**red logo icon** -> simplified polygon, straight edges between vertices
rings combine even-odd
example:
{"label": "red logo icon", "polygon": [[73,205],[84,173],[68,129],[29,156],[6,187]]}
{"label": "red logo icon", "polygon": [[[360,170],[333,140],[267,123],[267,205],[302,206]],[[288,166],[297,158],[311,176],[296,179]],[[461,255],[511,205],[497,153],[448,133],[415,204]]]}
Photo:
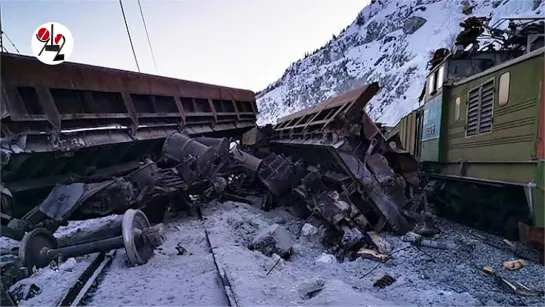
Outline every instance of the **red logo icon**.
{"label": "red logo icon", "polygon": [[71,33],[64,25],[52,22],[41,26],[37,29],[31,42],[33,51],[38,59],[43,62],[50,65],[55,65],[61,63],[66,60],[73,50],[73,41]]}

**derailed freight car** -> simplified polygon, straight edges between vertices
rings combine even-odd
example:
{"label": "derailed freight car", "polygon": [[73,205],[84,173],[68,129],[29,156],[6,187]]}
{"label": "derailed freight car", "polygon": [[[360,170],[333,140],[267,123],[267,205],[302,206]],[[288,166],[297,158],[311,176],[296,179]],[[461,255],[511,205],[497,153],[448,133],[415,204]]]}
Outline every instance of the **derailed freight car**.
{"label": "derailed freight car", "polygon": [[381,130],[363,110],[368,101],[381,89],[376,82],[326,100],[314,106],[299,111],[279,119],[276,125],[270,129],[257,129],[247,133],[242,142],[253,154],[258,155],[268,150],[274,152],[264,158],[259,174],[261,180],[273,194],[279,204],[284,203],[296,208],[302,203],[317,217],[322,217],[337,228],[342,234],[342,247],[347,250],[353,250],[367,235],[369,230],[379,231],[388,228],[399,234],[404,234],[414,228],[413,221],[425,225],[426,213],[425,203],[419,190],[418,163],[409,153],[401,149],[399,144],[392,146],[385,138]]}
{"label": "derailed freight car", "polygon": [[[74,216],[76,196],[83,194],[82,200],[119,183],[116,178],[144,169],[160,156],[165,138],[176,131],[190,136],[239,137],[255,125],[257,110],[255,95],[252,91],[87,65],[66,62],[55,66],[45,65],[32,57],[1,53],[1,133],[0,146],[2,162],[1,183],[2,235],[19,240],[26,231],[40,225],[46,226],[53,230],[58,227],[58,221],[43,225],[53,215]],[[117,211],[124,212],[125,208],[116,208],[126,200],[100,203],[78,214],[82,218],[105,215]],[[55,213],[44,213],[43,203],[56,185],[63,190],[52,209]],[[123,193],[114,193],[116,197],[123,198]]]}
{"label": "derailed freight car", "polygon": [[[414,148],[412,152],[419,158],[424,173],[430,182],[428,188],[434,191],[429,196],[441,213],[461,222],[515,239],[519,238],[532,244],[541,252],[541,262],[544,256],[545,198],[544,191],[545,173],[544,146],[545,104],[543,22],[539,24],[542,31],[531,32],[533,24],[517,24],[511,20],[516,30],[513,35],[524,48],[515,48],[512,37],[506,36],[512,47],[499,50],[486,50],[450,54],[433,65],[427,79],[422,106],[402,119],[391,132],[390,136],[400,138],[406,148]],[[483,18],[481,26],[487,29]]]}

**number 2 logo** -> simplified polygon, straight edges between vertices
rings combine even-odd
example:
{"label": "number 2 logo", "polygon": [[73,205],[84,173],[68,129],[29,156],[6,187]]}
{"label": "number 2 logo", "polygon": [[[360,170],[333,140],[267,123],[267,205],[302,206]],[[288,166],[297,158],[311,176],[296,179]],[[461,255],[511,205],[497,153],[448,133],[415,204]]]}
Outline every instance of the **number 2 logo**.
{"label": "number 2 logo", "polygon": [[35,56],[42,62],[49,65],[56,65],[61,63],[68,59],[72,52],[73,51],[74,43],[72,35],[69,29],[60,23],[52,22],[41,25],[36,30],[31,41],[31,46]]}

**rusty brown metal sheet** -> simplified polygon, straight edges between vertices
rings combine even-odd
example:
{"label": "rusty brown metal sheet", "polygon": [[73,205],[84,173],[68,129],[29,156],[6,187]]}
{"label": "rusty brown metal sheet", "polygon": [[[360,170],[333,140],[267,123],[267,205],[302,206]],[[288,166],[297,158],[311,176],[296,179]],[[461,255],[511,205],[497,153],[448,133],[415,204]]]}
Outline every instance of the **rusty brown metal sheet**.
{"label": "rusty brown metal sheet", "polygon": [[3,121],[1,129],[9,135],[15,135],[31,133],[52,133],[56,135],[67,129],[120,126],[130,127],[133,131],[141,127],[153,126],[193,125],[201,123],[211,126],[226,122],[233,126],[242,123],[250,123],[254,126],[258,111],[255,101],[255,95],[252,91],[196,82],[82,64],[67,62],[52,66],[45,65],[33,57],[0,53],[2,65],[1,77],[2,87],[2,115]]}
{"label": "rusty brown metal sheet", "polygon": [[359,102],[352,107],[359,107],[363,108],[367,103],[376,93],[380,88],[377,83],[370,83],[372,84],[365,85],[359,88],[328,99],[322,102],[315,106],[310,107],[300,110],[289,115],[283,117],[278,120],[277,123],[280,124],[289,120],[311,114],[315,114],[323,110],[325,110],[355,102]]}
{"label": "rusty brown metal sheet", "polygon": [[[357,117],[361,116],[360,110],[362,110],[372,97],[377,93],[380,88],[378,83],[372,83],[346,93],[330,98],[315,106],[301,110],[280,119],[275,127],[276,131],[285,133],[286,132],[290,133],[294,129],[298,130],[294,133],[300,134],[304,134],[306,130],[312,130],[314,132],[321,130],[330,124],[339,114],[343,114],[345,118],[349,121]],[[364,117],[368,116],[364,113]]]}
{"label": "rusty brown metal sheet", "polygon": [[366,112],[362,112],[362,121],[364,134],[366,139],[371,139],[380,134],[383,138],[384,137],[380,131],[380,130],[376,125],[374,121],[370,118]]}
{"label": "rusty brown metal sheet", "polygon": [[[79,136],[92,130],[125,131],[135,140],[163,138],[169,133],[180,128],[201,133],[216,131],[239,134],[255,126],[257,111],[254,94],[252,91],[113,69],[95,66],[66,62],[53,66],[45,65],[33,57],[0,53],[2,68],[1,75],[2,101],[2,131],[6,136],[35,135],[47,136],[53,146],[60,140],[59,136],[64,135],[65,140]],[[105,143],[115,143],[119,141],[111,138]]]}
{"label": "rusty brown metal sheet", "polygon": [[282,123],[307,114],[312,113],[312,111],[316,109],[317,106],[313,106],[295,112],[288,115],[282,117],[277,120],[277,124],[281,124]]}
{"label": "rusty brown metal sheet", "polygon": [[[336,106],[343,105],[347,103],[355,101],[361,97],[366,91],[372,91],[376,88],[378,91],[378,84],[372,83],[373,84],[366,85],[351,91],[329,99],[321,103],[317,106],[316,110],[320,110],[332,108]],[[369,101],[367,100],[362,107]]]}
{"label": "rusty brown metal sheet", "polygon": [[319,165],[321,170],[325,169],[349,176],[341,182],[346,185],[347,191],[352,189],[350,194],[358,192],[362,195],[361,205],[373,210],[381,218],[371,227],[380,230],[386,222],[395,232],[404,233],[412,227],[400,210],[408,201],[408,189],[418,186],[418,163],[411,155],[391,149],[380,129],[363,109],[380,88],[376,82],[365,86],[327,100],[313,107],[302,110],[276,125],[272,141],[274,152],[303,160],[310,165]]}
{"label": "rusty brown metal sheet", "polygon": [[204,83],[171,78],[83,64],[68,62],[53,66],[45,65],[33,57],[1,53],[2,69],[2,81],[5,85],[38,87],[43,86],[54,88],[75,89],[81,89],[112,92],[126,92],[153,95],[175,95],[185,97],[246,101],[255,101],[255,93],[249,90],[238,89]]}

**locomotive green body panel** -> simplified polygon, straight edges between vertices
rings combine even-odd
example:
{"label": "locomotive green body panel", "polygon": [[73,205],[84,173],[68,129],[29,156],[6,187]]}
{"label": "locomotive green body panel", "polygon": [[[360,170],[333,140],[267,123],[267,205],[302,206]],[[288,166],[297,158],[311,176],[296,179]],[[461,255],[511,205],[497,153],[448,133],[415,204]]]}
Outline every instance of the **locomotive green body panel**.
{"label": "locomotive green body panel", "polygon": [[421,160],[439,162],[444,161],[445,157],[443,149],[444,145],[444,136],[445,132],[442,128],[445,123],[445,117],[442,115],[445,114],[445,97],[443,91],[426,102],[423,107],[423,124],[421,142]]}
{"label": "locomotive green body panel", "polygon": [[544,48],[541,49],[489,70],[448,86],[443,94],[446,111],[444,115],[446,131],[442,149],[446,159],[439,168],[438,174],[452,178],[468,179],[490,183],[498,183],[523,187],[525,191],[527,204],[530,209],[534,226],[544,228],[543,159],[537,156],[540,142],[540,121],[542,121],[543,103],[542,97],[544,66]]}
{"label": "locomotive green body panel", "polygon": [[[448,99],[444,100],[448,103],[446,117],[448,133],[446,137],[445,155],[448,166],[441,172],[448,175],[457,175],[488,180],[509,182],[519,184],[526,184],[534,181],[537,170],[537,141],[539,121],[541,82],[543,75],[543,54],[499,69],[495,69],[490,73],[456,84],[449,90]],[[477,132],[469,135],[468,127],[471,123],[468,104],[471,90],[476,92],[484,84],[490,85],[491,110],[487,110],[491,115],[490,128],[484,129],[482,133]],[[474,121],[479,121],[477,114]],[[501,86],[508,89],[502,91]],[[506,94],[507,98],[499,97]]]}
{"label": "locomotive green body panel", "polygon": [[[466,182],[491,186],[514,188],[520,200],[516,206],[525,206],[533,227],[543,228],[545,224],[545,160],[543,155],[544,137],[545,106],[544,64],[545,48],[541,48],[515,59],[485,70],[472,76],[453,82],[448,76],[452,68],[449,57],[428,75],[423,106],[406,116],[391,130],[389,136],[399,133],[403,145],[420,160],[424,173],[431,177],[460,182]],[[420,143],[411,144],[412,140],[418,139],[415,119],[417,114],[424,114],[420,127]],[[430,81],[436,84],[430,87]]]}

